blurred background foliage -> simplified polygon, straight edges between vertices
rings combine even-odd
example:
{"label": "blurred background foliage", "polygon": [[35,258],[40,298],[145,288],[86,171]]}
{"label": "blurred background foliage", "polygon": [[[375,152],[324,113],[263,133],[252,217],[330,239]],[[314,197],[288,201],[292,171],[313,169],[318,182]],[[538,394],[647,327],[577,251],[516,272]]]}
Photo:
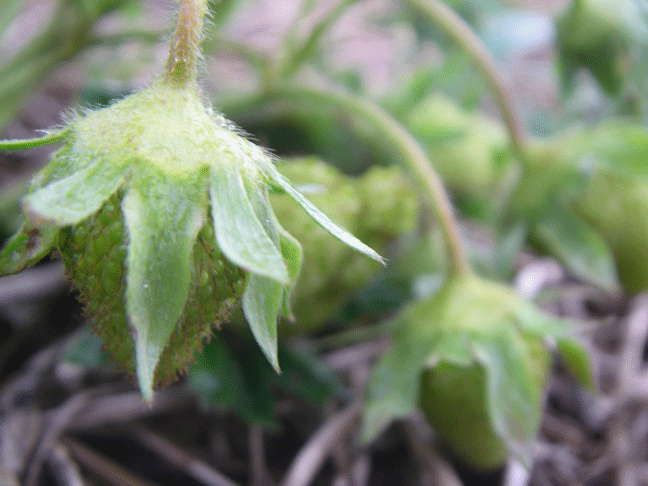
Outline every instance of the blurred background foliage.
{"label": "blurred background foliage", "polygon": [[[283,323],[282,376],[276,376],[238,325],[231,326],[205,347],[190,374],[190,382],[206,406],[233,408],[244,418],[271,426],[273,390],[280,389],[322,404],[329,396],[345,397],[345,387],[316,359],[317,351],[391,332],[389,317],[405,303],[435,294],[446,266],[441,238],[397,149],[359,111],[320,97],[341,92],[381,107],[417,138],[446,186],[466,228],[477,226],[484,239],[465,238],[474,265],[483,276],[508,283],[522,251],[530,247],[561,262],[574,278],[595,286],[603,295],[636,294],[648,288],[648,6],[643,0],[569,0],[541,1],[454,0],[445,2],[461,15],[491,53],[508,86],[508,101],[520,115],[517,128],[501,116],[501,103],[472,57],[431,17],[422,0],[352,1],[255,2],[249,0],[223,0],[211,3],[212,16],[204,44],[203,95],[278,157],[278,167],[324,212],[390,259],[386,271],[328,238],[280,195],[272,196],[276,213],[305,248],[305,265],[294,298],[295,323]],[[75,106],[99,107],[146,84],[162,65],[171,2],[135,0],[4,0],[0,15],[0,130],[10,139],[24,127],[24,111],[40,93],[62,85],[61,114]],[[8,177],[1,190],[0,213],[3,234],[14,232],[26,178]],[[69,356],[89,366],[102,361],[99,344],[89,335]],[[60,113],[28,129],[44,129],[60,121]],[[525,132],[521,145],[514,143],[513,128]]]}

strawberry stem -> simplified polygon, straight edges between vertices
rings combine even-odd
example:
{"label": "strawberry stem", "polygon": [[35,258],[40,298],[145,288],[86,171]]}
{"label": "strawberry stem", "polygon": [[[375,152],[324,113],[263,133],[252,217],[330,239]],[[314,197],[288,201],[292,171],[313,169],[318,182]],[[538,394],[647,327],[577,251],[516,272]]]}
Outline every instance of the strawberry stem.
{"label": "strawberry stem", "polygon": [[510,136],[510,143],[522,162],[525,162],[528,149],[528,134],[519,112],[516,110],[510,83],[503,75],[492,55],[472,29],[454,10],[439,0],[406,0],[409,4],[429,18],[433,23],[444,31],[471,59],[493,92]]}
{"label": "strawberry stem", "polygon": [[417,180],[441,227],[445,241],[449,267],[449,276],[471,275],[472,270],[462,243],[459,226],[455,217],[453,207],[441,179],[419,143],[399,122],[378,105],[365,98],[358,97],[345,92],[296,87],[286,85],[265,94],[270,98],[275,97],[296,101],[300,100],[335,107],[365,120],[376,129],[400,157],[401,162],[407,166]]}
{"label": "strawberry stem", "polygon": [[199,45],[203,37],[202,29],[205,15],[207,14],[207,0],[180,0],[176,29],[171,39],[169,53],[166,64],[165,80],[181,87],[189,86],[195,84],[197,78],[198,62],[201,56]]}

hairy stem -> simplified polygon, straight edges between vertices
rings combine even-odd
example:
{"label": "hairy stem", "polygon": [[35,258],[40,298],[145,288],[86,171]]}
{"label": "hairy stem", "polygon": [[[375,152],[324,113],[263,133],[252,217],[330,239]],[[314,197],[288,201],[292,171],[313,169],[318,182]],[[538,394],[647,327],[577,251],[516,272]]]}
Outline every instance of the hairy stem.
{"label": "hairy stem", "polygon": [[199,47],[203,37],[203,29],[204,18],[207,13],[207,0],[180,0],[176,29],[171,39],[169,53],[166,64],[165,80],[181,87],[196,84],[200,51]]}
{"label": "hairy stem", "polygon": [[449,259],[449,272],[451,276],[469,274],[471,270],[462,244],[458,225],[454,216],[453,207],[440,178],[420,145],[402,125],[381,107],[367,99],[355,96],[347,93],[312,89],[303,87],[284,86],[276,89],[266,95],[269,99],[278,98],[286,100],[313,102],[342,110],[352,116],[362,118],[375,128],[401,158],[402,162],[413,172],[425,194],[442,228]]}
{"label": "hairy stem", "polygon": [[515,107],[510,87],[498,68],[495,60],[479,38],[467,23],[454,11],[440,0],[407,0],[408,3],[427,16],[451,38],[473,61],[494,92],[498,104],[508,130],[513,148],[523,162],[527,151],[528,137],[524,123]]}

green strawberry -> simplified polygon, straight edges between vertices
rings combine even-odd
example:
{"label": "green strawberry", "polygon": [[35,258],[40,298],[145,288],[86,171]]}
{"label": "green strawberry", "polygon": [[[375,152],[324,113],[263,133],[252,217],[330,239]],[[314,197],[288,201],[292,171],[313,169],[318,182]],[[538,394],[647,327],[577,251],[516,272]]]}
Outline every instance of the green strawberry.
{"label": "green strawberry", "polygon": [[[339,240],[376,260],[383,261],[377,253],[344,230],[335,225],[281,175],[266,152],[240,135],[230,122],[203,102],[197,84],[198,46],[207,9],[207,0],[181,0],[176,32],[173,36],[165,74],[146,88],[103,109],[76,116],[44,141],[64,141],[64,145],[35,178],[22,206],[26,214],[25,224],[0,253],[0,274],[12,273],[34,264],[56,247],[67,265],[68,274],[87,305],[88,314],[115,357],[128,370],[134,369],[144,399],[151,401],[154,386],[174,380],[214,325],[219,326],[239,297],[251,331],[270,363],[278,370],[276,316],[290,313],[288,297],[301,265],[301,246],[278,222],[269,203],[269,190],[288,193],[316,222]],[[6,146],[15,147],[21,143],[7,141]]]}
{"label": "green strawberry", "polygon": [[504,126],[479,114],[464,112],[455,102],[439,93],[433,93],[411,110],[407,115],[404,123],[422,143],[435,168],[439,172],[447,186],[453,191],[461,195],[475,197],[489,197],[502,177],[506,168],[505,163],[509,158],[507,137]]}
{"label": "green strawberry", "polygon": [[634,40],[643,44],[648,36],[648,28],[640,3],[635,0],[572,0],[569,6],[557,21],[557,36],[563,82],[568,89],[572,87],[574,77],[580,67],[588,68],[604,90],[613,94],[618,92],[627,76],[631,59],[629,47]]}
{"label": "green strawberry", "polygon": [[[314,158],[291,159],[288,163],[278,165],[278,170],[304,191],[307,197],[333,219],[352,232],[381,253],[385,251],[388,244],[399,236],[415,228],[418,210],[416,192],[399,169],[374,167],[358,178],[345,175],[331,165]],[[378,272],[378,268],[345,245],[333,243],[326,237],[326,232],[304,213],[296,209],[285,196],[277,195],[270,198],[278,219],[285,222],[285,228],[300,241],[304,248],[304,264],[292,298],[295,324],[280,327],[286,332],[301,331],[311,331],[326,323],[343,304]]]}
{"label": "green strawberry", "polygon": [[475,469],[488,470],[501,466],[510,454],[514,454],[528,465],[531,459],[531,445],[539,428],[542,406],[542,394],[549,370],[550,356],[543,339],[548,336],[557,341],[559,349],[581,378],[589,377],[589,362],[585,353],[568,338],[570,330],[561,320],[545,315],[505,286],[470,275],[452,278],[432,298],[411,304],[397,317],[398,330],[394,344],[377,365],[369,385],[363,432],[364,440],[371,440],[395,418],[406,416],[419,406],[440,437],[457,456]]}
{"label": "green strawberry", "polygon": [[[104,339],[104,348],[109,351],[115,362],[131,375],[135,374],[135,343],[129,327],[125,306],[127,241],[123,226],[118,197],[112,197],[94,218],[85,221],[60,233],[57,247],[65,265],[70,279],[79,292],[81,301],[86,304],[85,311],[97,334]],[[245,272],[227,262],[214,243],[213,224],[208,220],[197,236],[192,257],[192,269],[187,300],[183,313],[179,319],[156,368],[154,380],[156,386],[164,386],[174,381],[178,375],[187,372],[187,363],[192,360],[195,352],[201,350],[205,340],[210,338],[214,326],[219,326],[229,320],[231,311],[244,290]]]}

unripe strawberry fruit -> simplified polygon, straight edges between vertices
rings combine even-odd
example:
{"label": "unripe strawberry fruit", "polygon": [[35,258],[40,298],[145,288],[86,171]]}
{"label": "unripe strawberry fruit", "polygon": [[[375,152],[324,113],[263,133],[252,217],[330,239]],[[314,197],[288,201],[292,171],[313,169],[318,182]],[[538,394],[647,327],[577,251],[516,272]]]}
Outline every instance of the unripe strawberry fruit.
{"label": "unripe strawberry fruit", "polygon": [[35,263],[57,246],[98,333],[106,339],[108,349],[125,368],[136,372],[140,389],[147,402],[152,399],[154,385],[168,383],[182,370],[214,326],[219,326],[239,297],[251,331],[270,363],[278,370],[277,345],[277,315],[289,315],[289,289],[299,273],[302,255],[300,244],[280,226],[269,204],[268,190],[288,193],[321,226],[341,241],[380,262],[381,256],[332,222],[280,175],[266,152],[240,135],[232,123],[206,105],[201,98],[196,79],[203,20],[207,12],[207,0],[180,0],[176,31],[172,38],[164,75],[147,88],[108,107],[72,118],[52,139],[66,142],[36,178],[23,204],[28,220],[0,254],[0,273],[12,273]]}
{"label": "unripe strawberry fruit", "polygon": [[[509,444],[496,429],[491,409],[493,405],[489,396],[489,378],[483,365],[474,363],[464,366],[445,361],[423,371],[421,383],[420,407],[430,424],[456,456],[476,470],[486,471],[495,469],[503,465],[512,451],[524,454],[523,445],[519,451],[515,451],[516,444]],[[530,386],[539,392],[535,400],[540,400],[541,392],[544,388],[550,363],[549,356],[540,339],[528,336],[525,344],[531,348],[525,364],[529,366],[533,379]],[[533,422],[539,420],[538,416],[533,415],[525,418]],[[528,382],[518,386],[529,386]]]}
{"label": "unripe strawberry fruit", "polygon": [[[125,263],[127,246],[118,197],[112,197],[94,218],[61,232],[57,246],[67,270],[69,278],[80,293],[80,300],[86,304],[85,312],[95,331],[104,341],[104,347],[110,354],[115,362],[131,375],[135,375],[135,347],[125,310],[126,270]],[[227,262],[214,243],[213,225],[208,221],[198,235],[193,251],[193,269],[190,282],[187,303],[156,368],[154,379],[156,387],[169,384],[186,371],[187,364],[202,347],[204,341],[210,339],[214,325],[218,327],[229,320],[230,313],[243,291],[245,272]]]}
{"label": "unripe strawberry fruit", "polygon": [[511,453],[529,466],[531,458],[531,446],[540,424],[543,390],[549,370],[550,356],[543,340],[548,337],[555,341],[566,362],[585,382],[589,376],[589,362],[585,353],[569,339],[570,330],[564,321],[546,315],[504,286],[469,274],[450,278],[432,298],[410,304],[397,319],[398,329],[394,344],[377,365],[369,385],[363,432],[364,441],[371,440],[395,418],[406,416],[419,406],[443,442],[464,462],[478,470],[490,470],[501,466]]}
{"label": "unripe strawberry fruit", "polygon": [[[278,166],[278,170],[300,188],[302,183],[307,197],[322,210],[382,254],[397,237],[413,230],[417,222],[418,204],[415,190],[397,167],[374,167],[358,177],[347,176],[331,165],[312,157],[294,159]],[[281,326],[280,330],[288,333],[313,331],[326,324],[349,298],[378,273],[379,269],[374,263],[347,246],[330,241],[325,231],[303,212],[296,209],[292,201],[284,195],[272,195],[271,202],[278,218],[285,223],[286,229],[304,245],[304,263],[299,282],[293,295],[294,325]]]}
{"label": "unripe strawberry fruit", "polygon": [[280,226],[269,204],[268,190],[287,193],[322,227],[346,244],[381,262],[380,255],[334,224],[297,191],[276,169],[267,153],[238,134],[231,123],[203,103],[195,84],[180,85],[165,77],[153,85],[110,106],[72,119],[62,131],[66,144],[35,179],[23,205],[29,219],[0,255],[0,272],[11,273],[37,262],[56,245],[100,335],[105,337],[114,357],[127,369],[135,369],[142,394],[150,401],[154,385],[170,382],[181,371],[214,324],[218,326],[241,295],[243,311],[254,336],[272,365],[278,370],[276,320],[280,311],[289,316],[289,288],[299,273],[302,252],[299,243]]}

